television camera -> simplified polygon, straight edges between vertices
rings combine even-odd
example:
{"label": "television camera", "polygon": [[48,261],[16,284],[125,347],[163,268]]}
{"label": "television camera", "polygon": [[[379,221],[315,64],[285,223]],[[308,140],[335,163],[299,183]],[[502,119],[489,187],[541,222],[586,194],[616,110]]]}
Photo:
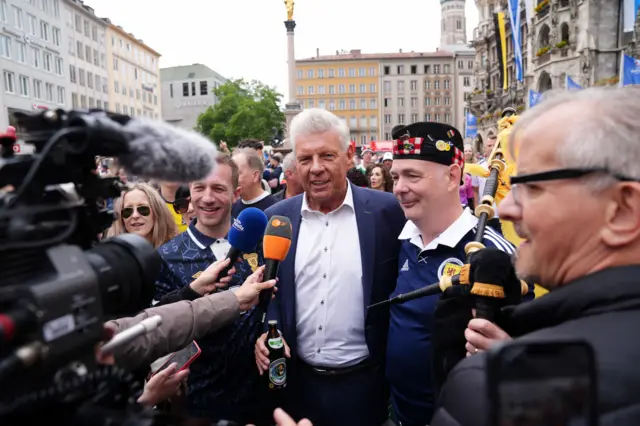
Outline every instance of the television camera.
{"label": "television camera", "polygon": [[98,365],[95,360],[96,347],[104,336],[103,323],[110,318],[133,314],[149,306],[153,296],[155,278],[160,266],[160,258],[152,246],[142,237],[126,234],[99,242],[99,235],[110,226],[116,216],[105,207],[104,200],[117,197],[125,186],[115,177],[100,177],[96,171],[96,156],[119,157],[131,154],[132,133],[124,130],[131,117],[97,110],[69,111],[47,110],[35,113],[15,113],[19,131],[35,150],[33,155],[15,155],[13,148],[17,138],[12,131],[0,137],[0,423],[4,425],[45,418],[59,424],[123,424],[133,418],[136,424],[149,424],[154,418],[133,404],[142,388],[129,373],[112,366]]}

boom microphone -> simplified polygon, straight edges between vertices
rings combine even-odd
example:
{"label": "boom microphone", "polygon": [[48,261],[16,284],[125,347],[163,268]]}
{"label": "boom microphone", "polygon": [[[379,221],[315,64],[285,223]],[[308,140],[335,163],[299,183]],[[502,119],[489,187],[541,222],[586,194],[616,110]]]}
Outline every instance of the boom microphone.
{"label": "boom microphone", "polygon": [[257,245],[267,226],[267,218],[263,211],[254,207],[250,207],[243,210],[233,222],[228,234],[228,240],[231,246],[226,258],[231,260],[230,264],[219,273],[218,279],[226,276],[242,253],[250,253],[255,251]]}
{"label": "boom microphone", "polygon": [[[290,249],[293,232],[291,222],[287,217],[281,216],[273,216],[270,220],[265,232],[263,242],[263,249],[265,261],[265,269],[263,281],[274,280],[277,276],[279,265],[286,257]],[[267,309],[272,297],[273,290],[271,289],[261,291],[259,298],[259,303],[257,308],[262,314],[261,322],[264,323]]]}

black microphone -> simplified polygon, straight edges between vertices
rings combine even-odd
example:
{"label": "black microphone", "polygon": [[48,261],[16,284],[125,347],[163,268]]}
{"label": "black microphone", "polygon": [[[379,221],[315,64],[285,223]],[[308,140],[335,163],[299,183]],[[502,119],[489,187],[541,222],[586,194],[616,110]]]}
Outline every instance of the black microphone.
{"label": "black microphone", "polygon": [[[263,281],[268,281],[276,278],[277,276],[279,265],[286,257],[290,249],[293,232],[291,222],[287,217],[281,216],[274,216],[270,219],[264,234],[263,245],[263,250],[265,261],[265,269]],[[273,289],[261,291],[257,308],[262,313],[261,322],[264,323],[267,309],[272,297]]]}
{"label": "black microphone", "polygon": [[402,303],[423,297],[435,295],[442,293],[448,288],[455,285],[468,284],[468,280],[461,280],[462,272],[460,275],[448,276],[443,276],[440,282],[432,284],[416,290],[398,295],[390,299],[379,302],[368,306],[369,309],[376,307]]}

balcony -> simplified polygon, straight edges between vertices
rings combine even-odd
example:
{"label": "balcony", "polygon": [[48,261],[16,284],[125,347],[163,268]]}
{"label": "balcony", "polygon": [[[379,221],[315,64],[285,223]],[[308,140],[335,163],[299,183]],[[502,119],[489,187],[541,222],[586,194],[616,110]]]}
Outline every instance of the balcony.
{"label": "balcony", "polygon": [[542,0],[542,1],[538,3],[534,10],[535,10],[537,20],[539,21],[546,17],[549,13],[550,9],[550,1],[548,0]]}

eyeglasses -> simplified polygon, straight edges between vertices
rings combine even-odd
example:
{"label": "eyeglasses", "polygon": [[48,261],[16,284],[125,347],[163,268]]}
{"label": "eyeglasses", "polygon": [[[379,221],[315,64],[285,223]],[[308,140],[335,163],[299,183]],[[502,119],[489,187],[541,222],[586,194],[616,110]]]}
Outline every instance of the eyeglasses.
{"label": "eyeglasses", "polygon": [[188,211],[190,202],[190,197],[188,198],[183,198],[177,199],[172,203],[174,211],[179,214],[184,214]]}
{"label": "eyeglasses", "polygon": [[141,216],[146,217],[150,215],[151,211],[150,207],[149,206],[141,205],[142,206],[132,207],[127,207],[122,209],[122,219],[126,219],[130,218],[133,214],[135,209]]}
{"label": "eyeglasses", "polygon": [[519,196],[520,190],[518,188],[527,184],[557,180],[577,179],[591,174],[602,173],[612,177],[619,181],[633,182],[639,179],[631,178],[615,173],[605,168],[566,168],[564,169],[557,169],[541,172],[510,177],[511,190],[515,203],[520,205],[521,198]]}

